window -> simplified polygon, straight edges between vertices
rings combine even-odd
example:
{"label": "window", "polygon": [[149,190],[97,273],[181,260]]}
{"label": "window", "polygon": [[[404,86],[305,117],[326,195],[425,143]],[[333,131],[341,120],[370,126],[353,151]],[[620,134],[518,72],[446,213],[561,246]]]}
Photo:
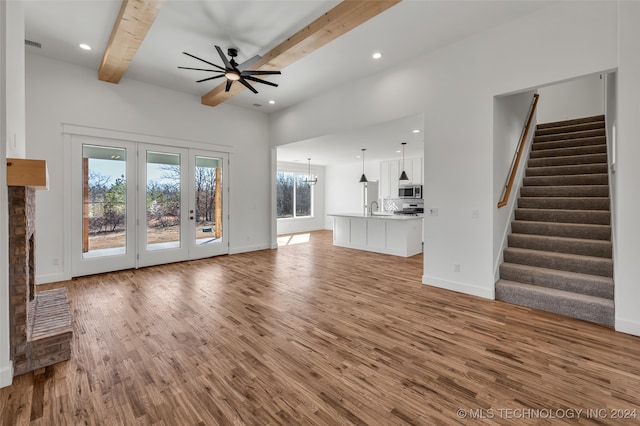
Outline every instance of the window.
{"label": "window", "polygon": [[312,205],[313,192],[312,185],[305,182],[307,176],[303,174],[279,171],[277,174],[277,218],[291,218],[312,217],[313,212]]}

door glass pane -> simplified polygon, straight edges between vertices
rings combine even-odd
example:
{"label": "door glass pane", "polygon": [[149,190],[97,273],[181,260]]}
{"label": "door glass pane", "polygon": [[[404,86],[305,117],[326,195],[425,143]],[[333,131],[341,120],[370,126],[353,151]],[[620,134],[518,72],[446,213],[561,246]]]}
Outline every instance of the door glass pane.
{"label": "door glass pane", "polygon": [[156,250],[180,247],[180,234],[181,230],[180,215],[181,191],[181,178],[180,155],[176,154],[147,151],[146,161],[147,165],[146,170],[147,181],[146,186],[146,203],[147,215],[146,226],[147,250]]}
{"label": "door glass pane", "polygon": [[126,253],[126,150],[121,148],[87,145],[83,145],[83,217],[82,248],[83,258],[89,258],[122,254]]}
{"label": "door glass pane", "polygon": [[196,244],[200,245],[214,242],[222,238],[222,184],[221,180],[222,172],[222,163],[221,159],[201,156],[195,156],[195,211],[193,214],[195,222],[195,234]]}

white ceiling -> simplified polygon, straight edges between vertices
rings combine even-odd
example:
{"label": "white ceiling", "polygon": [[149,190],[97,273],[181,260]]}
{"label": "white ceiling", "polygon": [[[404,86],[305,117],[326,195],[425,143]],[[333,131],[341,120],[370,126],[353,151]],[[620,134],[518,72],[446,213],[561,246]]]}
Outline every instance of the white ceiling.
{"label": "white ceiling", "polygon": [[[282,70],[282,75],[265,77],[280,85],[276,88],[257,84],[258,95],[246,90],[227,101],[231,104],[268,113],[289,107],[318,94],[447,45],[482,31],[533,12],[556,2],[544,1],[456,1],[404,0],[338,39]],[[178,70],[177,66],[200,67],[202,63],[183,55],[184,51],[215,63],[221,63],[213,45],[220,45],[224,51],[231,46],[239,49],[238,62],[268,51],[336,5],[339,1],[287,0],[165,0],[157,18],[138,51],[124,77],[176,90],[194,95],[194,102],[218,84],[216,80],[200,83],[194,81],[209,76],[200,71]],[[26,39],[41,43],[43,48],[26,47],[28,52],[91,68],[97,71],[121,4],[121,0],[24,0]],[[353,147],[362,142],[357,132],[346,135],[336,135],[298,144],[279,151],[279,160],[291,161],[313,157],[312,164],[327,164],[354,160]],[[382,125],[367,131],[367,143],[373,159],[376,151],[387,152],[390,144],[399,144],[405,133],[392,134],[394,127],[385,130]],[[328,147],[338,150],[346,144],[352,147],[348,157],[327,156]],[[76,46],[81,42],[90,44],[94,49],[87,53]],[[383,52],[383,59],[376,61],[370,59],[374,51]],[[420,149],[415,139],[406,150]],[[401,127],[409,125],[404,119],[395,124]],[[270,106],[269,99],[277,102]]]}
{"label": "white ceiling", "polygon": [[[323,136],[278,147],[278,161],[296,162],[301,161],[307,163],[307,158],[311,158],[313,164],[326,166],[361,162],[361,149],[366,148],[365,161],[378,161],[401,158],[402,142],[406,142],[405,149],[405,158],[423,157],[424,151],[423,136],[422,132],[424,119],[422,113],[392,121],[384,122],[371,126],[340,133]],[[412,132],[419,129],[419,133]]]}

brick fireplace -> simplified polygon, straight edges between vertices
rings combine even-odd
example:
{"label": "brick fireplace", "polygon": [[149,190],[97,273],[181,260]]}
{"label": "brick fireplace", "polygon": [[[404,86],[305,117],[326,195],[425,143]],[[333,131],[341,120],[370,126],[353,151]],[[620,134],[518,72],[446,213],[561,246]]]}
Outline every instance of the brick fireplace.
{"label": "brick fireplace", "polygon": [[72,331],[71,318],[65,288],[36,292],[35,279],[35,188],[28,186],[8,186],[9,219],[9,274],[10,356],[14,365],[14,375],[18,375],[66,360],[70,359]]}

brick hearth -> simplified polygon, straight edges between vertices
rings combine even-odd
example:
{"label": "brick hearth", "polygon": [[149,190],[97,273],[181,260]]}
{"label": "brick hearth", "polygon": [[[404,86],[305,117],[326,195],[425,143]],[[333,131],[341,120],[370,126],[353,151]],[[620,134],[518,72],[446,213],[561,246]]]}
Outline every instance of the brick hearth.
{"label": "brick hearth", "polygon": [[65,360],[70,358],[70,343],[72,335],[71,319],[65,288],[36,293],[35,282],[35,188],[20,186],[8,186],[9,206],[9,283],[10,305],[10,356],[14,364],[14,375],[18,375]]}

